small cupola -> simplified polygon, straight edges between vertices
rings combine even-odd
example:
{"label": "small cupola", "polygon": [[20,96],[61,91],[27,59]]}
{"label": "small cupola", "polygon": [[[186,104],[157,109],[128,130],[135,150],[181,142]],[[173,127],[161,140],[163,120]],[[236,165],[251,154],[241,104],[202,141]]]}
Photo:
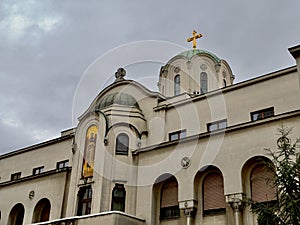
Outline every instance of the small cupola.
{"label": "small cupola", "polygon": [[193,37],[187,39],[188,42],[193,42],[193,49],[182,52],[170,59],[165,66],[162,66],[160,71],[158,84],[160,93],[167,97],[171,97],[186,93],[192,95],[197,95],[204,94],[208,92],[228,86],[233,84],[234,76],[228,63],[214,54],[208,51],[200,49],[197,49],[196,43],[196,39],[203,37],[195,31],[193,33]]}

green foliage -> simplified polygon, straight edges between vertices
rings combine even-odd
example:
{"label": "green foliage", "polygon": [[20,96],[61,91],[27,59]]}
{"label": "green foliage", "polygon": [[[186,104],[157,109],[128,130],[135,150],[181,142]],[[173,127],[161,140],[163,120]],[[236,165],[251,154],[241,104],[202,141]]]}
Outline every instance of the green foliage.
{"label": "green foliage", "polygon": [[250,206],[252,212],[258,216],[258,223],[262,225],[300,225],[300,150],[300,139],[298,139],[292,144],[289,136],[291,129],[282,127],[279,128],[280,136],[277,141],[278,147],[276,151],[265,149],[272,158],[272,162],[265,163],[266,167],[275,174],[275,178],[273,182],[274,187],[276,188],[277,200],[271,202],[263,203],[255,202],[250,199],[245,200],[246,205]]}

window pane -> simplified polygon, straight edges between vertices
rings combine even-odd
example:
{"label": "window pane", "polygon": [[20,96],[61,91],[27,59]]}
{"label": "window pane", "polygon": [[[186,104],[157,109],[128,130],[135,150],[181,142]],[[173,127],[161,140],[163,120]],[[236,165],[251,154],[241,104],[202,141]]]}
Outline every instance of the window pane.
{"label": "window pane", "polygon": [[179,204],[175,206],[168,207],[162,208],[161,207],[160,214],[160,219],[167,219],[176,218],[180,216]]}
{"label": "window pane", "polygon": [[80,188],[79,192],[78,207],[77,215],[85,215],[90,213],[91,211],[92,194],[92,190],[90,186],[86,186],[88,187],[84,187]]}
{"label": "window pane", "polygon": [[200,82],[201,94],[206,93],[208,88],[207,85],[208,87],[207,80],[207,74],[205,72],[201,72],[200,77]]}
{"label": "window pane", "polygon": [[170,141],[177,140],[178,140],[178,134],[177,133],[175,134],[171,134],[170,137]]}
{"label": "window pane", "polygon": [[219,129],[223,129],[227,127],[227,122],[225,121],[221,122],[219,124]]}
{"label": "window pane", "polygon": [[21,176],[21,172],[17,173],[11,175],[11,180],[16,180],[20,178]]}
{"label": "window pane", "polygon": [[185,138],[186,136],[186,131],[182,131],[180,134],[180,138]]}
{"label": "window pane", "polygon": [[254,113],[253,115],[252,113],[252,120],[255,121],[259,119],[259,114],[258,113]]}
{"label": "window pane", "polygon": [[124,212],[125,210],[125,202],[126,192],[124,186],[125,185],[117,184],[116,185],[113,190],[112,195],[112,201],[111,210],[122,211]]}
{"label": "window pane", "polygon": [[116,153],[124,154],[128,154],[129,138],[126,134],[122,133],[117,136],[116,145]]}
{"label": "window pane", "polygon": [[217,124],[210,124],[209,127],[209,131],[214,131],[218,129],[218,128]]}
{"label": "window pane", "polygon": [[251,114],[251,116],[252,121],[254,121],[267,118],[274,116],[274,107],[270,107],[272,108],[268,108],[261,110],[249,113]]}
{"label": "window pane", "polygon": [[270,109],[266,111],[264,117],[266,118],[274,116],[274,109]]}
{"label": "window pane", "polygon": [[185,138],[186,136],[186,130],[181,130],[179,131],[174,132],[170,133],[169,134],[169,141],[180,140],[178,139]]}
{"label": "window pane", "polygon": [[180,75],[176,75],[174,79],[174,95],[179,95],[180,93]]}

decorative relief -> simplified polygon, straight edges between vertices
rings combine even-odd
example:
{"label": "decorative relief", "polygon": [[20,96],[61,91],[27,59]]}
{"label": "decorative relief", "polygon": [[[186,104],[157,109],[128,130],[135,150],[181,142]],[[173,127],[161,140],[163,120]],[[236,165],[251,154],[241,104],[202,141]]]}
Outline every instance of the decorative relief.
{"label": "decorative relief", "polygon": [[223,73],[223,78],[226,78],[226,74],[224,70],[223,72],[222,75]]}
{"label": "decorative relief", "polygon": [[200,69],[204,71],[207,70],[207,65],[205,64],[201,64],[200,67]]}
{"label": "decorative relief", "polygon": [[31,201],[34,197],[35,195],[35,192],[33,190],[29,192],[29,196],[28,196]]}
{"label": "decorative relief", "polygon": [[179,73],[181,70],[179,66],[176,66],[174,70],[175,73]]}
{"label": "decorative relief", "polygon": [[182,168],[186,169],[187,168],[190,166],[191,162],[191,160],[187,157],[185,157],[181,159],[181,164]]}

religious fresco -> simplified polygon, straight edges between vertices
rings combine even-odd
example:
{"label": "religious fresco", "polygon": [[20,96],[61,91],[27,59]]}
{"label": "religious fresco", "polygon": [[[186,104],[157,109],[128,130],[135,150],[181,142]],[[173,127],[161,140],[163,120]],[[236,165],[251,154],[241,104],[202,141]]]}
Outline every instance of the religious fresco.
{"label": "religious fresco", "polygon": [[98,130],[96,125],[93,125],[89,127],[86,133],[85,145],[83,163],[82,174],[83,178],[91,177],[93,176],[94,164],[95,151],[96,145],[96,141]]}

